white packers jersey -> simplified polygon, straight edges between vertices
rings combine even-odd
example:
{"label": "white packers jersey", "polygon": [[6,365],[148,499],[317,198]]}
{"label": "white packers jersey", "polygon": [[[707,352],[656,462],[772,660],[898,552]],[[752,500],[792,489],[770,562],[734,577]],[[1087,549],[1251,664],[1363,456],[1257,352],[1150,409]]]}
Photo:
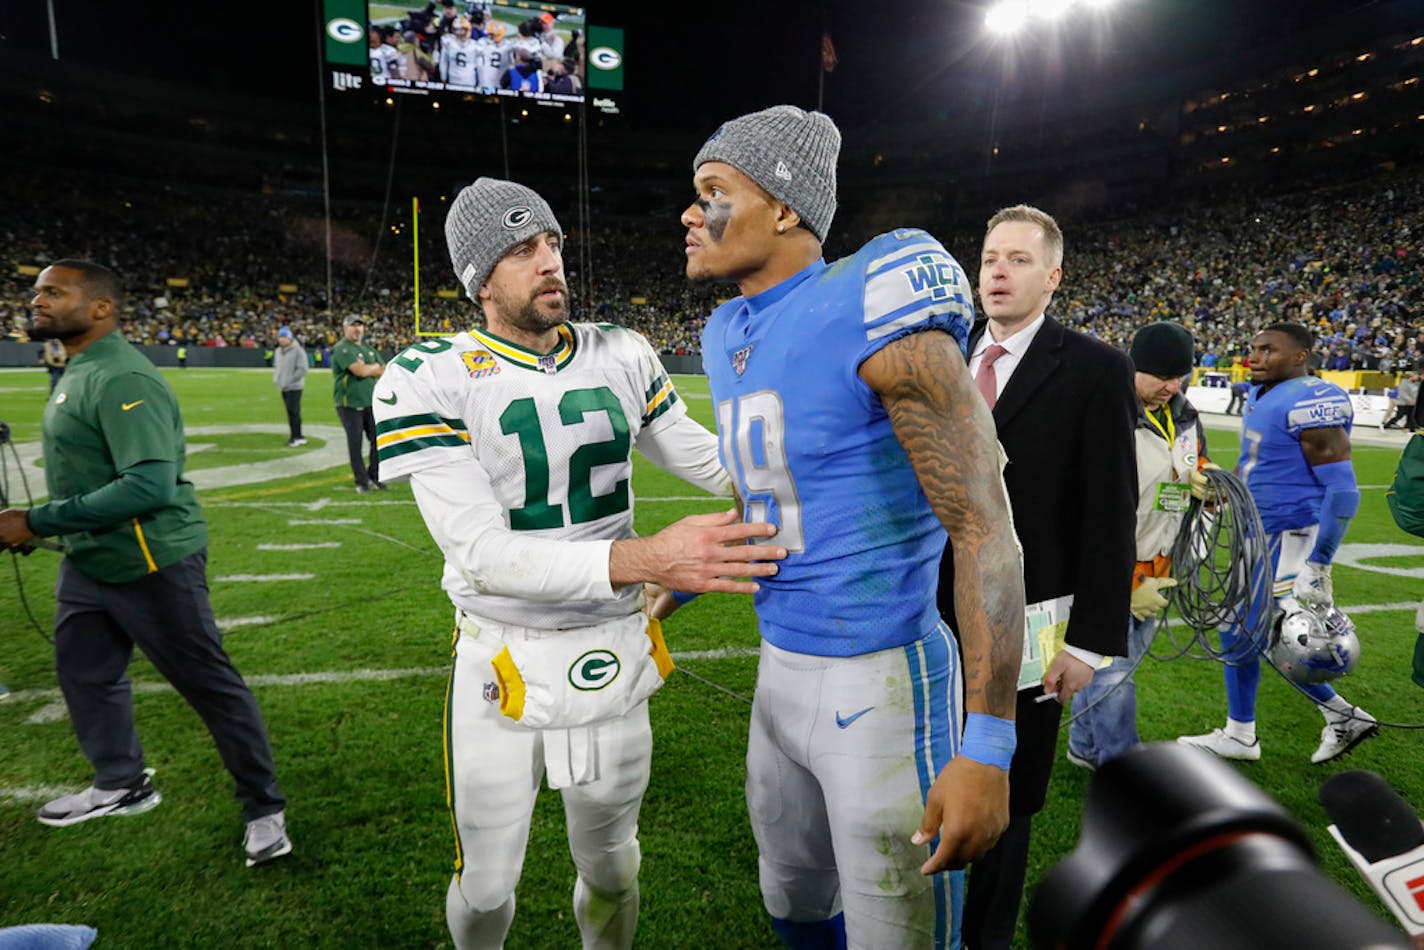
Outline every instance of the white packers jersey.
{"label": "white packers jersey", "polygon": [[399,52],[394,48],[388,45],[382,45],[368,51],[373,81],[378,85],[399,76]]}
{"label": "white packers jersey", "polygon": [[[376,388],[374,403],[382,478],[400,477],[474,458],[487,477],[488,487],[472,486],[472,491],[491,491],[503,516],[503,530],[559,541],[619,540],[634,537],[631,451],[635,440],[645,432],[652,437],[687,414],[651,345],[638,333],[612,325],[574,324],[559,327],[559,346],[543,356],[479,330],[418,342],[390,361]],[[541,629],[584,626],[636,612],[641,585],[627,585],[606,601],[538,602],[478,590],[447,560],[442,585],[456,605],[474,615]],[[446,524],[441,529],[456,535],[462,526]]]}
{"label": "white packers jersey", "polygon": [[468,38],[463,42],[452,36],[447,36],[442,47],[441,60],[441,77],[446,84],[461,87],[475,87],[477,79],[477,41]]}
{"label": "white packers jersey", "polygon": [[487,36],[477,41],[478,86],[482,89],[496,89],[500,87],[500,79],[512,62],[512,43],[508,40],[498,43]]}

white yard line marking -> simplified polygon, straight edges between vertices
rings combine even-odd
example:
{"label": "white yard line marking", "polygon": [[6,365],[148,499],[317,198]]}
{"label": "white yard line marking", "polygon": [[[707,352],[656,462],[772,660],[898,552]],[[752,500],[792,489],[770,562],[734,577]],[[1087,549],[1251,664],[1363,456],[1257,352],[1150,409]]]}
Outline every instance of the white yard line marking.
{"label": "white yard line marking", "polygon": [[1339,605],[1343,611],[1350,615],[1364,613],[1394,611],[1413,611],[1417,609],[1418,601],[1407,602],[1351,606]]}
{"label": "white yard line marking", "polygon": [[25,804],[46,803],[54,799],[74,793],[80,789],[69,787],[61,787],[40,786],[9,789],[0,787],[0,804]]}
{"label": "white yard line marking", "polygon": [[312,580],[316,575],[310,573],[292,573],[288,574],[238,574],[221,576],[214,579],[216,583],[261,582],[296,581]]}
{"label": "white yard line marking", "polygon": [[[447,676],[449,667],[437,667],[378,670],[333,671],[308,673],[245,676],[246,682],[256,686],[298,686],[316,684],[385,681],[416,677]],[[27,724],[47,724],[61,721],[68,716],[59,688],[16,690],[9,695],[9,704],[45,703],[25,720]],[[674,652],[670,654],[675,663],[708,659],[745,659],[757,657],[759,649],[755,647],[725,647],[712,649]],[[1416,601],[1357,605],[1340,605],[1350,615],[1377,612],[1413,612],[1417,606]],[[150,683],[133,683],[133,693],[143,695],[174,692],[167,682]],[[274,618],[253,617],[219,622],[231,626],[269,622]],[[26,789],[12,790],[0,789],[0,803],[9,800],[25,800],[17,797],[27,793]],[[45,801],[67,791],[38,790],[34,794],[45,796]]]}
{"label": "white yard line marking", "polygon": [[728,647],[697,651],[671,652],[672,659],[676,662],[692,660],[711,659],[745,658],[756,657],[759,653],[759,648],[751,647]]}
{"label": "white yard line marking", "polygon": [[257,545],[256,549],[260,551],[296,551],[322,549],[333,549],[342,547],[342,542],[330,542],[285,544],[269,544],[265,543]]}
{"label": "white yard line marking", "polygon": [[216,618],[216,624],[221,632],[226,633],[233,629],[245,626],[265,624],[273,622],[281,618],[270,616],[260,616],[229,618]]}
{"label": "white yard line marking", "polygon": [[[265,509],[298,508],[314,514],[324,509],[343,507],[369,508],[379,506],[413,506],[417,503],[412,499],[379,500],[367,498],[347,500],[334,500],[329,497],[310,502],[290,501],[264,501],[259,503],[227,501],[205,501],[202,506],[207,509],[224,508],[242,508]],[[714,502],[730,504],[731,498],[711,495],[685,496],[645,496],[639,495],[636,501],[653,503],[674,502]],[[332,522],[311,521],[294,523],[318,524],[323,523],[355,523],[351,522]]]}
{"label": "white yard line marking", "polygon": [[362,523],[360,519],[294,519],[287,522],[289,526],[318,525],[358,525]]}
{"label": "white yard line marking", "polygon": [[[307,434],[317,440],[311,446],[288,450],[267,460],[205,468],[186,468],[184,474],[201,493],[215,489],[260,483],[282,478],[302,476],[347,465],[344,432],[339,425],[309,425]],[[258,434],[274,436],[274,447],[289,434],[286,424],[235,424],[231,425],[185,426],[185,434],[198,446],[211,444],[210,437],[233,434]],[[37,469],[43,451],[40,442],[15,444],[21,467],[27,471]],[[46,489],[41,478],[35,500],[42,500]]]}
{"label": "white yard line marking", "polygon": [[[447,676],[449,667],[428,667],[384,670],[333,671],[291,674],[262,674],[245,676],[246,683],[253,686],[302,686],[316,684],[361,682],[381,682],[414,677]],[[64,720],[68,714],[59,688],[41,689],[17,690],[10,694],[10,704],[42,702],[43,706],[24,720],[29,724],[49,724]],[[751,658],[757,656],[758,648],[721,648],[711,650],[676,652],[670,654],[675,662],[702,659]],[[167,682],[140,682],[132,685],[135,696],[175,692]],[[239,618],[252,623],[263,622],[265,618]],[[0,788],[0,801],[4,798],[4,790]]]}

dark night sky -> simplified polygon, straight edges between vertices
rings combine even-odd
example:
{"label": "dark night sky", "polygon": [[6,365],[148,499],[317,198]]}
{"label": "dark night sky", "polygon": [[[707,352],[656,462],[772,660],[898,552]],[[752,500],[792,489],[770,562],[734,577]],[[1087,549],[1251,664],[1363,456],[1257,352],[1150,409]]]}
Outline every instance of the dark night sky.
{"label": "dark night sky", "polygon": [[[1199,86],[1203,74],[1223,80],[1283,45],[1322,50],[1396,30],[1424,29],[1424,1],[1376,0],[1257,2],[1253,0],[1117,0],[1105,15],[1081,10],[1055,31],[1040,25],[1008,48],[987,38],[982,23],[988,0],[878,0],[697,5],[681,16],[678,4],[647,5],[592,1],[588,6],[590,22],[626,29],[626,91],[621,100],[629,125],[664,126],[679,109],[726,116],[780,102],[816,105],[821,30],[830,30],[841,65],[825,78],[824,105],[842,124],[954,111],[956,99],[974,95],[1005,74],[1051,108],[1054,97],[1090,97],[1108,89]],[[98,65],[121,73],[174,79],[223,94],[248,90],[263,97],[315,101],[320,0],[302,2],[189,0],[185,2],[54,0],[62,60]],[[0,46],[49,52],[46,0],[5,0],[0,5]]]}

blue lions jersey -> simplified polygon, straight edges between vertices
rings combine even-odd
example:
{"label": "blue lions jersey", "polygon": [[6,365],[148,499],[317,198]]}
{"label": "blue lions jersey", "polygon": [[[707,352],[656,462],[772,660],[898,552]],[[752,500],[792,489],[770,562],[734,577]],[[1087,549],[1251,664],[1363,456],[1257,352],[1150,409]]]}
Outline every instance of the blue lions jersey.
{"label": "blue lions jersey", "polygon": [[1347,394],[1335,384],[1308,375],[1283,381],[1263,393],[1261,386],[1253,388],[1244,411],[1240,463],[1241,475],[1260,512],[1264,531],[1271,534],[1316,524],[1324,487],[1313,472],[1301,448],[1301,434],[1305,429],[1339,427],[1350,433],[1354,411]]}
{"label": "blue lions jersey", "polygon": [[900,230],[877,237],[851,256],[828,266],[821,260],[755,297],[730,300],[711,315],[702,336],[703,359],[715,406],[721,458],[744,500],[747,521],[769,521],[780,528],[774,541],[790,551],[775,577],[762,578],[755,602],[763,638],[784,650],[823,656],[852,656],[904,645],[921,638],[939,622],[936,601],[938,566],[946,538],[879,400],[857,373],[861,364],[879,349],[907,334],[932,328],[952,333],[963,352],[973,317],[972,294],[962,269],[935,238],[920,230]]}

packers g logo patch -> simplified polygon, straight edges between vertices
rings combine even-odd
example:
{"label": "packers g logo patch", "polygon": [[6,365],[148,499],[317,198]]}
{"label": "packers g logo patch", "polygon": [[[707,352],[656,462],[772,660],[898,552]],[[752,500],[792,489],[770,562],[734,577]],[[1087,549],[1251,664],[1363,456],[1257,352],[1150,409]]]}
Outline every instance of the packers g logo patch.
{"label": "packers g logo patch", "polygon": [[587,652],[576,659],[569,669],[568,676],[569,683],[576,689],[583,691],[594,691],[603,689],[615,680],[621,669],[621,664],[617,656],[610,651],[601,649]]}
{"label": "packers g logo patch", "polygon": [[533,211],[529,207],[520,206],[509,209],[502,218],[502,224],[506,229],[515,230],[526,224],[533,217]]}

